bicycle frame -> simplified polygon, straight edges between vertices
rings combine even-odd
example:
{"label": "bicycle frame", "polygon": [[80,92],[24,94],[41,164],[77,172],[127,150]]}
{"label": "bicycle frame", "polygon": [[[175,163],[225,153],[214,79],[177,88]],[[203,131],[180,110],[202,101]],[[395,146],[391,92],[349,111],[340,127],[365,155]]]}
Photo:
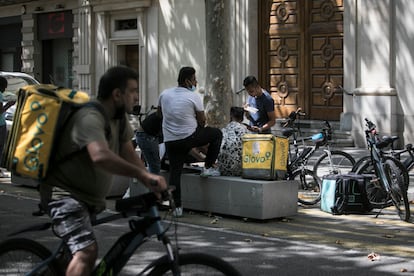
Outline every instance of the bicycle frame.
{"label": "bicycle frame", "polygon": [[388,181],[388,179],[383,169],[383,156],[378,148],[376,144],[376,132],[375,128],[373,129],[369,129],[365,131],[366,133],[366,138],[370,152],[371,158],[374,168],[375,172],[379,178],[379,180],[386,192],[389,193],[390,191],[390,187]]}
{"label": "bicycle frame", "polygon": [[[142,218],[129,220],[129,226],[131,230],[118,238],[102,259],[95,267],[91,275],[117,275],[127,263],[136,250],[152,236],[156,235],[158,239],[163,242],[167,253],[166,257],[157,259],[146,266],[140,275],[150,270],[157,265],[166,261],[172,264],[172,269],[175,276],[179,270],[178,261],[176,257],[178,252],[172,245],[167,235],[165,235],[166,230],[162,224],[159,212],[157,206],[151,206],[148,211],[141,214]],[[66,246],[63,240],[62,240],[49,258],[38,264],[28,275],[37,275],[51,262],[58,259],[59,254],[63,254]],[[93,224],[94,226],[121,218],[126,215],[116,214],[97,219]],[[33,227],[20,231],[10,235],[37,230],[45,230],[45,227]],[[48,223],[49,227],[52,224]]]}
{"label": "bicycle frame", "polygon": [[[307,137],[302,138],[303,151],[299,152],[298,138],[296,134],[296,130],[293,128],[293,141],[294,153],[292,154],[290,146],[289,147],[289,159],[292,159],[288,164],[288,171],[292,172],[299,168],[300,166],[305,167],[307,163],[310,158],[323,144],[327,148],[322,150],[327,153],[329,157],[331,168],[333,165],[331,159],[331,152],[330,147],[328,142],[327,142],[330,129],[323,129],[322,133],[322,139],[318,141],[314,141],[313,136]],[[314,144],[311,146],[306,146],[304,141],[312,141]]]}
{"label": "bicycle frame", "polygon": [[[137,249],[153,235],[157,235],[158,239],[162,241],[166,248],[169,262],[174,262],[175,258],[174,250],[168,238],[165,234],[164,236],[165,230],[161,223],[157,207],[152,206],[147,214],[141,214],[145,217],[139,220],[130,220],[129,223],[131,231],[122,235],[105,255],[100,262],[95,268],[92,275],[115,275],[119,273]],[[142,273],[143,273],[151,268],[156,264],[152,263],[144,269]]]}

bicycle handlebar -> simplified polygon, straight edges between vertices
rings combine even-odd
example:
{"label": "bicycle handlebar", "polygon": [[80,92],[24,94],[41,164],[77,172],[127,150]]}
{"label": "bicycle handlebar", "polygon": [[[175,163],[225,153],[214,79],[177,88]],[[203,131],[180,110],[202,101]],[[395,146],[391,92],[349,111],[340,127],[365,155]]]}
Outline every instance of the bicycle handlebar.
{"label": "bicycle handlebar", "polygon": [[[152,192],[151,192],[140,195],[116,200],[115,205],[115,211],[123,213],[135,212],[142,213],[148,211],[150,207],[155,206],[160,199]],[[173,201],[171,192],[176,188],[171,185],[168,189],[161,193],[161,200],[166,200],[170,201],[170,205],[173,207],[174,203]]]}
{"label": "bicycle handlebar", "polygon": [[370,132],[376,128],[376,125],[371,121],[366,118],[365,118],[367,130],[368,131]]}
{"label": "bicycle handlebar", "polygon": [[283,126],[284,127],[286,127],[293,124],[293,123],[297,118],[299,116],[306,116],[306,113],[304,112],[300,112],[302,111],[301,107],[298,107],[296,111],[292,111],[288,116],[287,120]]}

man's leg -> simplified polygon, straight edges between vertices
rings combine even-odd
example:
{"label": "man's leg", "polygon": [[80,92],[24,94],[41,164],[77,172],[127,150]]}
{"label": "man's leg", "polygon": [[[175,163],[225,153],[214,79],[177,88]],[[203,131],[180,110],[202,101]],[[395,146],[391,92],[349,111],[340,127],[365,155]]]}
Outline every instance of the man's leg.
{"label": "man's leg", "polygon": [[94,243],[89,246],[79,251],[78,251],[74,254],[73,255],[72,259],[69,264],[66,271],[66,275],[83,275],[87,276],[91,275],[91,273],[94,267],[96,258],[97,258],[97,251],[98,251],[96,242]]}
{"label": "man's leg", "polygon": [[55,201],[51,201],[48,206],[50,215],[52,219],[54,231],[56,235],[64,240],[72,253],[73,257],[68,266],[66,275],[90,275],[95,263],[97,257],[98,251],[95,235],[94,235],[90,219],[90,214],[86,205],[70,197],[66,197]]}
{"label": "man's leg", "polygon": [[190,148],[185,143],[186,139],[181,140],[169,142],[165,142],[166,150],[169,162],[169,186],[175,186],[175,190],[173,193],[174,200],[177,208],[182,206],[181,199],[181,176],[184,162]]}
{"label": "man's leg", "polygon": [[221,145],[222,137],[223,135],[220,129],[216,128],[208,127],[203,128],[198,128],[195,133],[193,143],[195,144],[192,146],[201,146],[209,144],[205,160],[205,167],[208,168],[212,167],[215,163],[219,154]]}

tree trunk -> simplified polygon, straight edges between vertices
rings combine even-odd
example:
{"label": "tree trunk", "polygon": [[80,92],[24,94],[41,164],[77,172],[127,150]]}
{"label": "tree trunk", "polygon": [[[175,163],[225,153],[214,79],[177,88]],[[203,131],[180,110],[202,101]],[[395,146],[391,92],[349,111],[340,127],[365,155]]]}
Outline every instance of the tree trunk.
{"label": "tree trunk", "polygon": [[230,0],[205,0],[206,12],[206,31],[207,53],[207,80],[204,101],[208,126],[223,127],[229,122],[229,114],[232,103],[232,98],[230,66],[230,4]]}

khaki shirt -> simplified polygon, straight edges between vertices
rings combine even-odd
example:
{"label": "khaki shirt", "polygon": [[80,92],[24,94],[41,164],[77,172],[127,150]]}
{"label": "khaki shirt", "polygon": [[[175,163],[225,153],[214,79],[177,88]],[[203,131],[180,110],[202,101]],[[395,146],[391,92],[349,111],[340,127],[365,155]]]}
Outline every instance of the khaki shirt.
{"label": "khaki shirt", "polygon": [[[95,211],[99,211],[105,209],[105,198],[110,190],[112,182],[112,175],[93,164],[86,150],[82,150],[90,143],[96,141],[106,141],[105,130],[105,119],[99,111],[92,107],[85,107],[75,113],[62,134],[61,142],[56,152],[56,161],[74,152],[80,152],[69,156],[71,157],[63,161],[53,168],[48,177],[42,185],[60,187],[54,189],[53,198],[58,198],[69,193],[76,198],[94,207]],[[124,127],[120,126],[122,120],[110,120],[111,132],[111,137],[109,144],[110,149],[116,153],[119,153],[120,144],[124,143],[131,140],[133,136],[133,131],[128,121]]]}

